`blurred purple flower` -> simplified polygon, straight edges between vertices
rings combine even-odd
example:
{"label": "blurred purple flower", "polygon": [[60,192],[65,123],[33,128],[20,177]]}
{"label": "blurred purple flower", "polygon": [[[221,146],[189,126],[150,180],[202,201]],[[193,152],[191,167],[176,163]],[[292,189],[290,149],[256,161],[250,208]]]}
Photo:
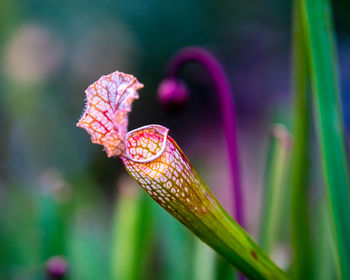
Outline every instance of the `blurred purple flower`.
{"label": "blurred purple flower", "polygon": [[169,78],[171,79],[166,79],[159,85],[158,92],[158,100],[161,105],[165,108],[169,110],[175,110],[180,109],[185,106],[187,102],[189,97],[189,93],[187,87],[181,80],[174,78]]}
{"label": "blurred purple flower", "polygon": [[51,257],[46,263],[46,270],[48,278],[48,279],[57,280],[62,279],[67,275],[68,269],[68,265],[65,259],[66,258],[64,258],[60,256],[53,256],[55,257]]}

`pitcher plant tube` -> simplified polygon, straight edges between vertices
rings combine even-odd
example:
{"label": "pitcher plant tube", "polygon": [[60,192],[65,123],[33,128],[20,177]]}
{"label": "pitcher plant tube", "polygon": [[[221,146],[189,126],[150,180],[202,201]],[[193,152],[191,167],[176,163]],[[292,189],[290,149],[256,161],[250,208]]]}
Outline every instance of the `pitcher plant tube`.
{"label": "pitcher plant tube", "polygon": [[221,116],[229,159],[232,188],[234,211],[236,221],[243,227],[245,226],[244,219],[244,202],[241,184],[239,158],[236,129],[237,130],[235,106],[233,100],[233,94],[223,69],[215,57],[208,51],[200,47],[186,47],[177,52],[170,60],[165,71],[165,78],[160,85],[158,91],[158,99],[163,106],[170,107],[178,107],[187,101],[189,93],[185,85],[178,76],[183,68],[190,63],[196,63],[202,66],[208,72],[209,76],[213,83],[220,107]]}
{"label": "pitcher plant tube", "polygon": [[168,212],[241,271],[248,277],[255,279],[287,279],[286,274],[273,263],[263,251],[222,207],[202,180],[177,144],[168,134],[169,130],[161,125],[149,125],[127,132],[128,114],[131,110],[132,103],[138,96],[137,90],[144,87],[134,76],[117,71],[108,75],[103,76],[86,90],[87,104],[83,115],[77,125],[87,130],[91,137],[92,142],[103,145],[108,157],[119,157],[130,175],[148,194]]}

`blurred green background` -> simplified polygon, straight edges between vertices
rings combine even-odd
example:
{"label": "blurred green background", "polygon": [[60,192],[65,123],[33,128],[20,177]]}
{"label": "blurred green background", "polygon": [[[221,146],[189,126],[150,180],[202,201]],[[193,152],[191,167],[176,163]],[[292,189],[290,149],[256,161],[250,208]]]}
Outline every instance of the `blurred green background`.
{"label": "blurred green background", "polygon": [[[186,0],[168,1],[156,0],[106,1],[0,0],[0,279],[46,279],[46,267],[49,259],[55,256],[63,256],[68,266],[68,279],[215,279],[217,266],[214,254],[211,250],[197,241],[175,220],[141,192],[126,174],[119,160],[108,159],[100,146],[91,144],[86,132],[75,126],[84,108],[85,89],[102,75],[118,70],[135,75],[146,87],[140,91],[140,99],[134,103],[129,125],[130,129],[151,123],[161,124],[170,128],[170,134],[179,144],[225,207],[231,211],[230,185],[225,147],[220,123],[218,103],[209,78],[200,67],[193,65],[186,67],[182,74],[191,92],[191,98],[185,110],[171,115],[157,103],[157,88],[163,77],[167,61],[179,48],[191,45],[203,46],[212,52],[222,63],[234,90],[239,122],[239,141],[243,180],[247,229],[257,240],[258,236],[272,123],[279,122],[290,128],[292,104],[290,84],[291,1],[213,1]],[[344,119],[348,130],[350,123],[350,38],[349,1],[336,0],[334,4],[335,20],[342,85]],[[273,257],[286,270],[290,264],[288,207],[283,207],[283,221]],[[319,187],[313,187],[310,199],[313,211],[317,213],[323,193]],[[320,185],[319,166],[313,166],[314,185]],[[311,157],[317,157],[312,150]]]}

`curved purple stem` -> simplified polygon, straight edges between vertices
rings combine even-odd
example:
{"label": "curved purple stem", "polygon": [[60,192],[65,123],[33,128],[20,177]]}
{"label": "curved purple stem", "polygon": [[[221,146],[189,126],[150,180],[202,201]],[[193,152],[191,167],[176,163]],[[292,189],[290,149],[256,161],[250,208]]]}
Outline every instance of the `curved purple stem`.
{"label": "curved purple stem", "polygon": [[206,69],[213,81],[219,99],[221,110],[221,114],[230,164],[230,172],[232,180],[232,186],[235,217],[237,222],[244,228],[244,217],[243,204],[244,206],[241,184],[239,162],[237,139],[236,114],[230,86],[225,74],[220,64],[212,54],[200,47],[188,47],[179,51],[171,58],[166,71],[166,78],[176,78],[181,69],[189,62],[195,62],[201,65]]}

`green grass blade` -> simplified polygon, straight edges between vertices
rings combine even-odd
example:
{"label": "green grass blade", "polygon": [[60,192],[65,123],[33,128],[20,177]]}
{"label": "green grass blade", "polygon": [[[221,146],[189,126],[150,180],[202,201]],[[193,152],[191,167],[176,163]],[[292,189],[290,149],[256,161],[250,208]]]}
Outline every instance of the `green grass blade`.
{"label": "green grass blade", "polygon": [[294,279],[313,279],[313,265],[312,248],[307,197],[308,191],[308,182],[309,160],[308,154],[310,117],[310,110],[311,106],[308,92],[310,76],[308,66],[308,59],[306,51],[305,38],[305,32],[300,18],[302,13],[299,0],[294,1],[293,12],[293,36],[292,40],[293,58],[293,75],[292,80],[294,96],[294,136],[295,134],[292,165],[291,192],[291,236],[293,260],[292,263],[292,274]]}
{"label": "green grass blade", "polygon": [[[157,241],[156,244],[160,251],[161,258],[157,258],[157,266],[160,270],[159,275],[157,279],[168,280],[188,279],[192,279],[193,271],[193,255],[195,239],[183,226],[173,219],[158,205],[150,201],[153,207],[152,209],[156,218],[157,223],[155,226],[157,229],[157,234],[155,237]],[[154,276],[154,269],[153,274]]]}
{"label": "green grass blade", "polygon": [[195,240],[194,253],[194,270],[193,277],[190,279],[197,280],[210,280],[214,279],[215,271],[215,259],[216,255],[215,251],[214,251],[204,243],[197,239]]}
{"label": "green grass blade", "polygon": [[275,125],[272,132],[273,136],[271,146],[271,158],[269,166],[266,191],[264,203],[264,211],[262,220],[261,241],[261,246],[270,256],[275,248],[277,239],[277,235],[281,222],[281,210],[285,204],[286,191],[287,173],[290,161],[291,141],[289,133],[283,125]]}
{"label": "green grass blade", "polygon": [[139,192],[132,182],[125,182],[124,179],[116,206],[114,218],[111,248],[112,252],[111,261],[111,267],[112,279],[129,280],[143,279],[146,262],[147,258],[147,254],[151,252],[149,250],[151,238],[150,231],[152,226],[151,211],[149,203],[149,198],[143,193]]}
{"label": "green grass blade", "polygon": [[321,245],[315,249],[315,267],[317,267],[314,279],[321,280],[335,279],[339,279],[339,272],[336,266],[334,255],[335,251],[334,240],[330,237],[332,236],[330,220],[330,214],[326,206],[325,200],[324,198],[320,200],[320,204],[318,207],[319,211],[318,216],[317,230],[320,234],[316,237],[317,239],[316,243]]}
{"label": "green grass blade", "polygon": [[348,175],[349,169],[346,161],[342,118],[336,65],[333,28],[331,21],[331,10],[329,2],[325,0],[300,0],[303,13],[302,17],[306,34],[307,51],[309,52],[313,94],[313,101],[315,109],[318,139],[320,144],[324,178],[329,200],[330,208],[332,213],[334,232],[337,248],[337,257],[340,265],[341,275],[342,279],[350,279],[350,206],[349,183]]}
{"label": "green grass blade", "polygon": [[214,279],[217,280],[234,280],[238,279],[238,275],[237,274],[230,264],[223,258],[219,255],[217,253],[215,260],[215,274]]}

